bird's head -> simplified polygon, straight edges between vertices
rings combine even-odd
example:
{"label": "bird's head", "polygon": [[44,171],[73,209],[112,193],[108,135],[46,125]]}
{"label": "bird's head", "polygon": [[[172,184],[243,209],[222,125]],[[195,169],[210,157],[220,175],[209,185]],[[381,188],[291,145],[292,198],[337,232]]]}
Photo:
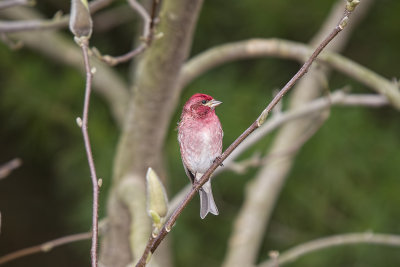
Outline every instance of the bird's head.
{"label": "bird's head", "polygon": [[222,102],[214,99],[210,96],[205,94],[196,93],[198,94],[195,94],[186,102],[184,106],[183,113],[189,114],[194,117],[205,117],[209,114],[214,114],[215,112],[214,108],[222,103]]}

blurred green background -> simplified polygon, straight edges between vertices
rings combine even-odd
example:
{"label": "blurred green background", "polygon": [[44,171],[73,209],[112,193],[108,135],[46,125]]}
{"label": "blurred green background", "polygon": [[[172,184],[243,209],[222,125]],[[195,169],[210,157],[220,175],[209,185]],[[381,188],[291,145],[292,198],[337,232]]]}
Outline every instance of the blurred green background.
{"label": "blurred green background", "polygon": [[[0,182],[0,210],[2,214],[2,227],[0,235],[0,255],[65,235],[89,230],[91,225],[91,183],[81,133],[74,120],[81,114],[85,78],[76,70],[54,62],[28,49],[13,51],[0,43],[0,164],[19,156],[23,161],[23,166]],[[333,108],[330,117],[321,129],[301,150],[277,204],[260,252],[260,261],[267,259],[269,250],[283,251],[293,246],[319,237],[341,233],[366,231],[400,233],[399,193],[400,153],[400,117],[398,112],[388,107],[379,109],[355,108]],[[271,98],[273,90],[283,86],[299,68],[298,62],[268,58],[231,63],[213,70],[192,83],[184,92],[172,123],[166,145],[169,191],[170,198],[188,183],[181,164],[175,129],[183,102],[195,92],[207,93],[224,102],[217,111],[224,128],[224,147],[228,146],[256,117]],[[331,0],[242,1],[234,0],[228,3],[221,1],[205,1],[193,43],[192,56],[217,44],[251,38],[267,38],[276,37],[307,43],[317,31],[335,1]],[[200,220],[198,200],[193,201],[183,213],[171,235],[175,266],[218,266],[225,254],[227,238],[243,199],[243,189],[258,170],[252,169],[244,175],[226,172],[213,182],[214,195],[221,214],[217,217],[209,215],[205,221]],[[377,0],[368,15],[355,32],[343,54],[390,79],[398,76],[400,67],[399,0]],[[89,129],[98,174],[104,181],[100,197],[100,213],[103,218],[112,168],[112,163],[119,132],[105,102],[95,94],[92,98]],[[399,266],[400,258],[399,248],[358,245],[336,248],[311,254],[287,266]],[[11,267],[30,266],[88,266],[90,242],[85,241],[58,248],[47,254],[37,254],[6,264]],[[120,54],[129,49],[135,25],[132,21],[109,32],[94,32],[92,44],[111,54]],[[333,73],[328,86],[333,89],[349,85],[357,92],[370,93],[369,89],[338,73]],[[68,11],[68,1],[38,1],[38,8],[50,18],[57,10]],[[240,158],[246,158],[256,151],[265,152],[273,136],[272,134]],[[128,66],[124,65],[117,68],[127,81]],[[114,6],[123,5],[125,1],[115,1]]]}

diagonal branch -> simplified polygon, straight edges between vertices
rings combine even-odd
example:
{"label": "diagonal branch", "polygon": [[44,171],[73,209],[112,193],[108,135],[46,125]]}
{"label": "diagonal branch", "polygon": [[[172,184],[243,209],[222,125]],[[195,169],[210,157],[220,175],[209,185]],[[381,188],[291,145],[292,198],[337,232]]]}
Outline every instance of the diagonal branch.
{"label": "diagonal branch", "polygon": [[[380,95],[362,94],[347,94],[341,90],[337,90],[328,97],[321,97],[299,107],[281,113],[277,116],[273,116],[262,125],[258,130],[254,132],[239,145],[224,161],[224,168],[218,168],[214,173],[214,177],[220,173],[229,170],[231,165],[234,164],[236,159],[246,151],[267,135],[281,126],[291,121],[319,114],[320,112],[333,106],[354,106],[381,107],[389,104],[389,103],[386,97]],[[172,211],[176,209],[186,194],[190,191],[191,185],[187,185],[179,192],[175,196],[169,203],[170,211],[169,217],[172,213]],[[268,158],[275,155],[270,154],[266,157]]]}
{"label": "diagonal branch", "polygon": [[366,232],[368,233],[358,233],[344,234],[327,237],[318,239],[301,244],[290,249],[274,258],[261,263],[258,267],[272,267],[281,266],[294,261],[300,257],[304,256],[310,253],[329,248],[340,246],[350,245],[357,244],[370,244],[392,246],[400,247],[400,236],[392,234],[384,234],[372,233]]}
{"label": "diagonal branch", "polygon": [[48,252],[54,248],[60,246],[71,243],[89,239],[93,236],[91,232],[86,232],[84,233],[75,234],[66,236],[49,241],[42,244],[33,246],[10,253],[0,257],[0,265],[1,265],[19,258],[27,256],[33,254],[41,252]]}
{"label": "diagonal branch", "polygon": [[200,180],[194,183],[192,188],[180,205],[174,212],[165,224],[157,236],[157,237],[150,239],[143,254],[136,267],[145,266],[150,254],[154,252],[165,237],[169,233],[179,216],[194,196],[200,189],[210,178],[211,175],[216,169],[232,152],[237,146],[255,130],[263,124],[268,115],[275,106],[300,78],[305,75],[313,62],[320,53],[326,46],[326,45],[336,37],[338,33],[342,31],[347,24],[348,19],[353,10],[347,7],[354,1],[348,0],[346,8],[342,17],[341,17],[339,22],[324,40],[318,46],[310,57],[288,83],[283,87],[257,119],[252,123],[250,127],[241,134],[222,154],[204,174]]}
{"label": "diagonal branch", "polygon": [[[246,188],[244,202],[233,225],[233,229],[229,241],[226,255],[223,266],[249,266],[256,262],[262,241],[281,189],[292,165],[293,159],[296,155],[299,149],[299,138],[304,137],[309,131],[310,124],[314,126],[315,118],[322,119],[323,113],[308,117],[304,117],[286,124],[276,135],[267,155],[282,155],[282,151],[292,150],[290,154],[286,154],[285,157],[270,157],[268,163],[260,168],[254,179],[250,182]],[[297,84],[289,100],[289,108],[293,109],[306,105],[311,101],[321,95],[321,79],[325,79],[328,74],[328,70],[322,66],[317,67],[315,66],[310,69],[309,74]],[[321,37],[327,34],[332,26],[336,24],[337,18],[342,12],[343,0],[338,0],[333,8],[316,38],[311,41],[312,46],[317,45]],[[353,27],[351,27],[341,35],[342,38],[331,44],[329,48],[336,51],[342,49],[350,37]],[[363,0],[362,4],[357,11],[368,10],[368,5],[371,1]],[[365,12],[357,12],[353,22],[357,22]],[[296,147],[296,152],[292,149]]]}
{"label": "diagonal branch", "polygon": [[[306,57],[312,53],[312,48],[306,45],[290,41],[279,39],[252,39],[218,46],[210,49],[193,58],[186,63],[181,73],[180,82],[183,87],[207,71],[211,69],[226,63],[242,59],[266,57],[268,56],[294,59],[303,62]],[[396,84],[374,72],[359,64],[338,54],[331,52],[324,52],[318,57],[317,61],[335,69],[340,72],[353,78],[377,92],[387,96],[390,101],[396,108],[400,109],[400,91]]]}

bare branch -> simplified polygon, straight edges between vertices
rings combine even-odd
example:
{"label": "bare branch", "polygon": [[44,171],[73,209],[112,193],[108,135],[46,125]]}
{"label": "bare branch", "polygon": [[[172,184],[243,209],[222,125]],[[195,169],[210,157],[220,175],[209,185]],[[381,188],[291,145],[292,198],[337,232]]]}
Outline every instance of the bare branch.
{"label": "bare branch", "polygon": [[128,0],[129,5],[140,15],[143,21],[143,30],[140,45],[131,51],[123,55],[114,57],[109,55],[101,55],[99,49],[93,48],[95,55],[101,60],[107,63],[112,66],[129,61],[134,57],[145,51],[147,47],[151,44],[154,36],[154,29],[156,17],[155,16],[158,4],[159,4],[160,0],[153,0],[151,15],[145,9],[140,3],[135,0]]}
{"label": "bare branch", "polygon": [[93,74],[90,65],[88,53],[88,38],[81,38],[78,43],[81,47],[83,55],[85,68],[86,72],[86,83],[84,104],[83,111],[82,119],[80,122],[78,119],[78,124],[81,128],[84,141],[90,171],[91,175],[93,195],[92,220],[92,240],[91,255],[92,267],[97,267],[97,255],[98,233],[98,206],[99,186],[99,182],[97,176],[95,167],[91,148],[90,141],[87,129],[90,100],[92,77]]}
{"label": "bare branch", "polygon": [[150,28],[151,18],[144,7],[139,3],[135,0],[128,0],[129,5],[140,15],[143,21],[143,37],[147,37],[150,33]]}
{"label": "bare branch", "polygon": [[[224,168],[218,168],[214,173],[214,177],[222,172],[230,170],[241,172],[248,167],[262,165],[272,157],[281,156],[288,153],[283,152],[272,154],[262,158],[259,158],[256,153],[250,160],[245,160],[245,165],[238,168],[236,159],[263,138],[270,133],[288,122],[317,114],[324,110],[329,108],[332,106],[354,106],[377,107],[387,106],[389,103],[386,97],[380,95],[362,94],[347,94],[340,90],[333,92],[330,96],[319,98],[301,106],[281,113],[277,116],[273,116],[268,120],[259,129],[248,136],[224,161]],[[184,197],[190,190],[191,186],[187,184],[170,202],[170,209],[171,215],[173,210],[175,210]]]}
{"label": "bare branch", "polygon": [[[266,159],[262,157],[261,153],[259,152],[255,152],[252,156],[239,162],[235,162],[233,160],[228,166],[225,161],[224,164],[224,168],[220,168],[217,170],[223,170],[227,171],[229,170],[234,172],[237,174],[244,174],[249,168],[258,166],[263,165]],[[213,173],[216,174],[216,172]]]}
{"label": "bare branch", "polygon": [[[12,21],[0,21],[0,33],[11,33],[25,31],[49,30],[54,29],[67,28],[69,21],[69,15],[59,16],[57,13],[54,18],[47,20],[43,19],[37,20]],[[93,13],[110,4],[114,0],[97,0],[95,1],[91,1],[89,5],[90,12]]]}
{"label": "bare branch", "polygon": [[107,32],[123,24],[129,23],[134,20],[131,9],[127,9],[125,5],[120,5],[113,7],[97,13],[93,18],[94,25],[94,30],[96,33],[103,32]]}
{"label": "bare branch", "polygon": [[284,252],[277,257],[273,259],[261,263],[258,267],[275,267],[278,263],[280,267],[281,266],[294,261],[300,257],[304,256],[310,253],[329,248],[340,246],[350,245],[357,244],[370,244],[392,246],[400,246],[400,236],[391,234],[378,234],[372,233],[366,232],[368,233],[356,233],[337,235],[329,237],[317,239],[312,241],[301,244],[295,247]]}
{"label": "bare branch", "polygon": [[[215,161],[211,167],[207,170],[199,181],[194,182],[191,190],[184,199],[165,224],[156,238],[150,239],[146,248],[136,267],[145,266],[149,255],[155,251],[161,242],[170,231],[181,213],[201,187],[209,180],[211,175],[232,152],[235,148],[255,130],[261,126],[265,121],[266,118],[273,108],[301,77],[305,75],[312,63],[329,42],[335,38],[339,32],[341,32],[347,24],[348,18],[353,11],[346,7],[345,11],[339,22],[325,39],[318,46],[310,57],[288,83],[283,87],[257,119],[257,120],[252,123],[250,127],[241,134],[222,154],[219,159]],[[347,4],[352,1],[351,0],[347,0]]]}
{"label": "bare branch", "polygon": [[[277,39],[254,39],[250,40],[227,44],[212,48],[188,61],[182,70],[180,82],[183,87],[194,79],[210,69],[225,63],[237,60],[249,58],[256,58],[268,56],[272,56],[284,58],[289,58],[303,61],[305,56],[309,55],[312,51],[311,47],[301,44],[289,41]],[[338,54],[330,52],[324,52],[318,57],[317,61],[325,64],[355,79],[361,83],[369,87],[379,93],[387,96],[390,101],[396,108],[400,109],[400,91],[396,84],[363,66],[348,59]]]}
{"label": "bare branch", "polygon": [[69,27],[70,31],[74,34],[74,41],[81,47],[83,58],[86,75],[85,92],[82,119],[78,117],[76,121],[82,132],[84,143],[86,153],[91,177],[92,185],[93,202],[92,207],[92,234],[91,259],[91,267],[97,267],[98,224],[98,206],[99,188],[103,182],[100,178],[98,181],[88,131],[88,120],[90,101],[92,86],[92,79],[95,69],[91,69],[89,58],[89,40],[92,33],[93,25],[91,15],[86,1],[76,0],[72,0],[71,7]]}
{"label": "bare branch", "polygon": [[[82,55],[80,49],[72,42],[70,37],[66,38],[63,34],[49,31],[40,31],[38,32],[25,32],[15,33],[9,36],[20,41],[26,46],[56,61],[73,67],[85,73],[82,61]],[[96,69],[97,75],[93,79],[94,90],[106,100],[117,124],[121,126],[125,116],[127,103],[129,98],[128,87],[126,83],[115,70],[111,68],[97,59],[92,57],[92,64]],[[7,18],[18,20],[25,19],[41,19],[40,15],[32,9],[19,7],[7,10]],[[99,0],[92,3],[103,2]]]}
{"label": "bare branch", "polygon": [[[225,160],[224,165],[227,166],[252,146],[268,134],[279,127],[288,122],[294,120],[317,114],[333,105],[344,106],[356,106],[379,107],[386,105],[389,103],[386,97],[380,95],[362,94],[347,94],[340,90],[339,90],[326,97],[322,97],[294,109],[291,109],[276,116],[271,117],[259,130],[253,133],[233,151],[231,155]],[[220,172],[224,171],[224,167],[216,171],[216,174]]]}
{"label": "bare branch", "polygon": [[[301,149],[298,145],[300,136],[305,142],[304,137],[310,132],[309,128],[312,124],[315,118],[321,119],[319,114],[315,114],[311,117],[304,117],[286,124],[280,129],[268,150],[267,156],[269,160],[267,164],[262,166],[249,184],[247,185],[243,204],[233,225],[233,229],[229,239],[227,251],[224,262],[222,266],[236,267],[243,266],[250,266],[256,262],[264,236],[266,230],[277,200],[298,151],[293,151],[293,148]],[[311,101],[321,95],[321,91],[329,71],[323,66],[319,65],[311,68],[307,76],[302,79],[294,89],[289,99],[289,108],[292,109],[306,105]],[[325,36],[336,23],[337,19],[342,13],[343,0],[338,0],[332,9],[316,37],[311,41],[311,46],[317,46],[323,36]],[[337,51],[344,47],[350,37],[355,24],[364,16],[359,16],[367,12],[357,12],[363,10],[367,10],[371,1],[363,0],[361,5],[357,10],[349,28],[333,43],[331,43],[329,49]],[[279,157],[269,157],[269,155],[282,155],[282,152],[291,151],[292,152]]]}
{"label": "bare branch", "polygon": [[21,166],[22,162],[22,160],[18,158],[16,158],[0,166],[0,180],[6,177],[14,170]]}
{"label": "bare branch", "polygon": [[35,2],[34,0],[2,0],[0,3],[0,9],[11,8],[9,7],[24,5],[32,6],[36,3]]}
{"label": "bare branch", "polygon": [[90,232],[84,232],[86,233],[75,234],[63,237],[46,242],[42,244],[30,247],[13,252],[0,257],[0,265],[14,260],[23,257],[33,254],[41,252],[47,253],[51,250],[56,247],[75,242],[83,240],[91,239],[92,233]]}
{"label": "bare branch", "polygon": [[91,14],[95,13],[101,9],[105,8],[106,7],[116,0],[94,0],[89,2],[89,9],[91,13]]}
{"label": "bare branch", "polygon": [[[251,39],[237,42],[229,43],[213,47],[188,60],[182,70],[180,81],[183,87],[199,76],[213,68],[217,67],[223,64],[238,60],[265,57],[275,57],[299,60],[302,64],[312,52],[314,47],[325,37],[325,33],[329,32],[332,27],[331,25],[336,23],[337,18],[342,15],[342,8],[343,1],[337,1],[334,7],[319,31],[308,46],[294,42],[284,40],[275,38],[269,39]],[[345,42],[349,37],[350,33],[357,23],[352,22],[347,31],[342,34],[334,44],[335,50],[339,50],[343,47]],[[354,15],[356,21],[364,16],[367,12],[373,0],[364,0],[361,6]],[[317,61],[321,61],[326,52],[322,52]]]}
{"label": "bare branch", "polygon": [[93,53],[95,54],[97,58],[111,66],[115,66],[115,65],[129,61],[129,60],[145,51],[147,47],[146,43],[141,43],[138,47],[131,51],[123,55],[119,56],[101,55],[100,51],[95,47],[92,48]]}
{"label": "bare branch", "polygon": [[90,12],[86,1],[76,0],[72,0],[71,7],[71,12],[69,26],[70,31],[74,34],[74,41],[81,47],[83,58],[86,75],[85,93],[82,119],[78,117],[76,121],[82,132],[84,143],[86,153],[90,171],[92,184],[93,201],[92,210],[92,235],[91,258],[91,263],[92,267],[97,267],[97,253],[98,231],[98,204],[99,188],[101,185],[102,181],[97,179],[97,176],[95,167],[87,127],[88,129],[88,119],[90,102],[90,98],[92,87],[92,79],[95,69],[92,70],[89,61],[89,40],[92,33],[93,25]]}
{"label": "bare branch", "polygon": [[50,20],[38,20],[16,21],[0,21],[0,32],[5,33],[11,33],[21,31],[26,31],[45,30],[62,28],[66,26],[66,20],[62,18],[58,17],[55,18]]}

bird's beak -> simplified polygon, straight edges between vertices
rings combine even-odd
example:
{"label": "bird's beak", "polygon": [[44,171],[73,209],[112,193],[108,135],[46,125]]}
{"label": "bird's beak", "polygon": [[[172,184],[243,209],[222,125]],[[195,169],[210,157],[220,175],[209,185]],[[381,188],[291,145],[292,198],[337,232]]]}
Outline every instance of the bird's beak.
{"label": "bird's beak", "polygon": [[222,102],[214,99],[211,100],[204,105],[207,106],[211,108],[214,108],[219,105],[223,103]]}

